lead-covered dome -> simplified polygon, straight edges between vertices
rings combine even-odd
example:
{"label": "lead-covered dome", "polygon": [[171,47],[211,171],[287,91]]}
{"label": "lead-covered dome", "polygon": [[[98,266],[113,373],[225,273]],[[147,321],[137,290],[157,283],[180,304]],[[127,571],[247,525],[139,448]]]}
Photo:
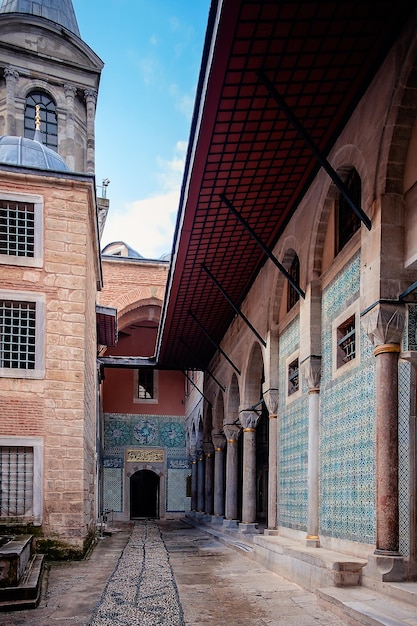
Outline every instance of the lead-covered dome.
{"label": "lead-covered dome", "polygon": [[3,0],[0,9],[0,14],[13,13],[21,13],[44,18],[49,20],[67,29],[80,38],[80,34],[73,6],[71,0]]}
{"label": "lead-covered dome", "polygon": [[4,135],[6,136],[0,136],[0,163],[45,170],[62,171],[69,171],[70,169],[60,155],[50,148],[47,147],[38,141],[22,137]]}

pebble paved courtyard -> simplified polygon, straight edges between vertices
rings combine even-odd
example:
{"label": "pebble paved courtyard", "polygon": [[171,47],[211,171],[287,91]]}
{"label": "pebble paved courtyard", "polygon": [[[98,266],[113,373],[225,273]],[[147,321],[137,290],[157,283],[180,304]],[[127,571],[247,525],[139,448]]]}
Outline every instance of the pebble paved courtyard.
{"label": "pebble paved courtyard", "polygon": [[244,554],[221,543],[201,530],[181,521],[161,522],[143,520],[124,527],[101,540],[88,558],[80,562],[51,564],[47,572],[39,608],[29,611],[0,613],[0,626],[6,626],[204,626],[343,626],[347,623],[319,606],[315,595],[269,571]]}

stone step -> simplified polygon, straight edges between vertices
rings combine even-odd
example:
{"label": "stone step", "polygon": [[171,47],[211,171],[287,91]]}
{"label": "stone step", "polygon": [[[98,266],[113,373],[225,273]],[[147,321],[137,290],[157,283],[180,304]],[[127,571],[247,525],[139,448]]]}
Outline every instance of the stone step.
{"label": "stone step", "polygon": [[417,610],[412,604],[395,600],[373,590],[361,587],[340,588],[329,587],[316,590],[320,605],[336,614],[341,618],[347,620],[349,624],[363,626],[417,626]]}
{"label": "stone step", "polygon": [[9,587],[4,587],[0,589],[0,611],[20,610],[34,608],[38,605],[40,599],[42,575],[44,559],[44,555],[38,553],[30,559],[18,585]]}
{"label": "stone step", "polygon": [[304,546],[297,542],[281,536],[258,535],[253,538],[255,559],[273,571],[313,592],[318,588],[330,586],[356,586],[361,584],[362,570],[367,565],[367,560],[322,548]]}

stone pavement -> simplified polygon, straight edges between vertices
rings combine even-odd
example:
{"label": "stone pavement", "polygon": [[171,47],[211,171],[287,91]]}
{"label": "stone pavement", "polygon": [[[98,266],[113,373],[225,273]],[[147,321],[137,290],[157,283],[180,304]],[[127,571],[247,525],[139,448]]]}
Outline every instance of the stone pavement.
{"label": "stone pavement", "polygon": [[45,577],[41,601],[38,608],[30,611],[0,613],[0,626],[108,626],[205,626],[285,626],[342,626],[348,623],[318,606],[316,596],[264,568],[247,556],[219,542],[199,529],[181,521],[169,522],[140,521],[133,524],[122,525],[109,536],[99,540],[95,548],[85,561],[51,564]]}

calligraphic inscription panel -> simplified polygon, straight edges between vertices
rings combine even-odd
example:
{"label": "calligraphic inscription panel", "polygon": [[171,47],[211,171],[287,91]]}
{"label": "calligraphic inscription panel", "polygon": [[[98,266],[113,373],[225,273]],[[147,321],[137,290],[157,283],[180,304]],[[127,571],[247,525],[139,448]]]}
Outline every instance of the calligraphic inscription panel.
{"label": "calligraphic inscription panel", "polygon": [[126,462],[141,462],[164,463],[165,459],[164,450],[154,449],[127,449],[126,452]]}

